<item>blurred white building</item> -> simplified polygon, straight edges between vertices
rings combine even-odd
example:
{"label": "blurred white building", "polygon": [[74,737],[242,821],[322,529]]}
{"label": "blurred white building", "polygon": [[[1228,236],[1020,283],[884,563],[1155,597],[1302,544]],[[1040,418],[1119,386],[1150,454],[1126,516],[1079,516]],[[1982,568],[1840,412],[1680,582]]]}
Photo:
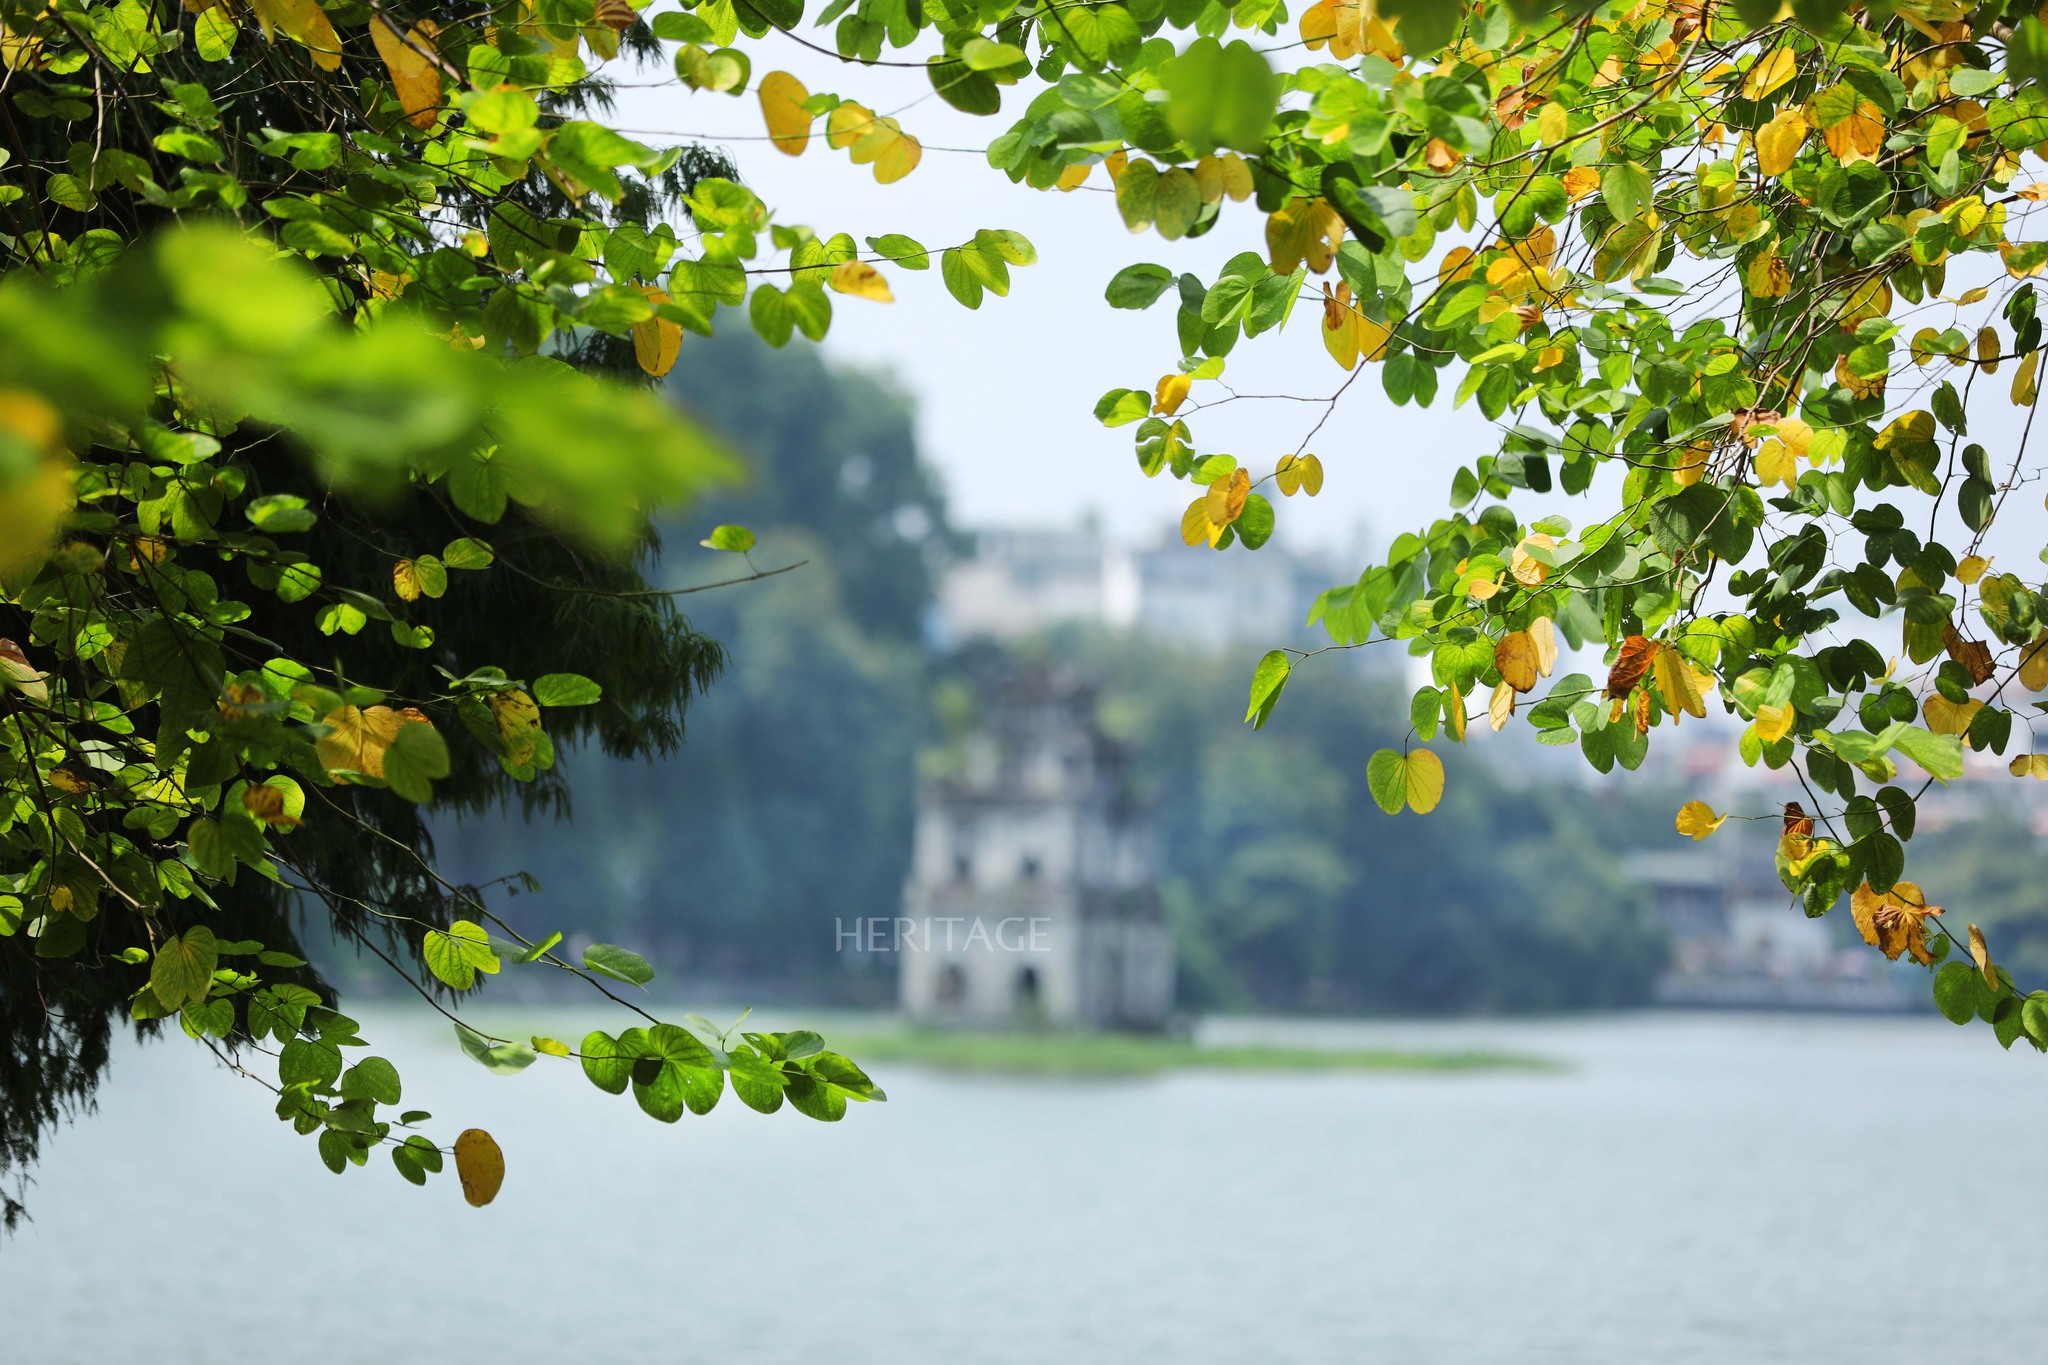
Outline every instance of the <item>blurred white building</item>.
{"label": "blurred white building", "polygon": [[1322,629],[1303,624],[1318,593],[1355,575],[1364,558],[1349,567],[1290,552],[1275,541],[1254,552],[1189,548],[1170,530],[1141,547],[1113,542],[1092,525],[1071,528],[994,529],[977,532],[975,554],[949,568],[942,579],[932,633],[935,643],[949,647],[975,638],[1016,639],[1065,623],[1142,633],[1200,653],[1217,653],[1232,647],[1326,643]]}
{"label": "blurred white building", "polygon": [[1156,888],[1158,850],[1147,812],[1131,793],[1128,751],[1096,728],[1093,692],[1064,675],[1026,674],[1003,686],[985,722],[964,742],[947,771],[930,776],[920,790],[911,871],[896,940],[900,1000],[906,1016],[925,1023],[993,1026],[1012,1024],[1155,1030],[1165,1027],[1173,1002],[1174,952]]}

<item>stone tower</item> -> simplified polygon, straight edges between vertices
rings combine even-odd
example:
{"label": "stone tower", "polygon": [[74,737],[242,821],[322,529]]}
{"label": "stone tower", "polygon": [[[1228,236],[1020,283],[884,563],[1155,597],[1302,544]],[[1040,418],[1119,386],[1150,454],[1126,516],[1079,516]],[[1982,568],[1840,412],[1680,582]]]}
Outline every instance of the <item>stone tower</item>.
{"label": "stone tower", "polygon": [[905,1014],[921,1022],[989,1026],[1020,1024],[1146,1030],[1164,1028],[1173,1002],[1173,956],[1156,889],[1156,849],[1148,818],[1130,791],[1129,753],[1095,726],[1093,691],[1064,676],[1034,672],[1001,685],[984,721],[953,754],[945,775],[928,778],[920,789],[912,868],[906,892],[906,930],[899,934],[899,995]]}

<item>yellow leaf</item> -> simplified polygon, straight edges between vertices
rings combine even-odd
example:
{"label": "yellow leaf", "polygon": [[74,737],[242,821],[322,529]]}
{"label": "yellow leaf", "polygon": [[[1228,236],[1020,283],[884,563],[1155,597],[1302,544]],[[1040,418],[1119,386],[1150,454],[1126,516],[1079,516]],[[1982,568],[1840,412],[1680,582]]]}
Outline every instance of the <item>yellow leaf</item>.
{"label": "yellow leaf", "polygon": [[279,30],[308,49],[317,67],[329,71],[338,70],[341,64],[341,42],[328,18],[316,0],[251,0],[266,41],[272,41],[272,29]]}
{"label": "yellow leaf", "polygon": [[[632,324],[632,336],[636,360],[642,370],[651,376],[660,377],[669,372],[678,357],[682,336],[681,325],[666,318],[653,316]],[[664,292],[650,289],[645,292],[649,303],[657,305],[670,303],[670,296]]]}
{"label": "yellow leaf", "polygon": [[1439,266],[1438,279],[1440,285],[1447,285],[1470,277],[1475,254],[1471,248],[1461,246],[1453,248],[1446,253]]}
{"label": "yellow leaf", "polygon": [[1791,166],[1809,133],[1809,126],[1801,111],[1788,108],[1772,118],[1756,133],[1756,148],[1760,173],[1769,176],[1782,176]]}
{"label": "yellow leaf", "polygon": [[1978,925],[1973,923],[1968,926],[1968,941],[1971,956],[1988,987],[1996,991],[2000,984],[1983,934]]}
{"label": "yellow leaf", "polygon": [[1327,351],[1340,367],[1348,371],[1356,367],[1360,352],[1360,336],[1357,324],[1358,315],[1346,305],[1333,298],[1326,298],[1321,335]]}
{"label": "yellow leaf", "polygon": [[520,689],[508,689],[492,693],[487,701],[500,739],[505,749],[505,760],[516,768],[531,764],[536,757],[541,724],[539,708],[530,694]]}
{"label": "yellow leaf", "polygon": [[530,1042],[535,1051],[551,1056],[566,1057],[572,1055],[571,1049],[565,1043],[551,1037],[533,1036]]}
{"label": "yellow leaf", "polygon": [[1220,534],[1220,528],[1212,526],[1207,513],[1207,494],[1192,501],[1183,514],[1181,532],[1184,542],[1191,547],[1206,543],[1213,545]]}
{"label": "yellow leaf", "polygon": [[454,1149],[457,1171],[466,1201],[472,1206],[482,1207],[492,1202],[502,1186],[505,1173],[505,1163],[501,1149],[489,1133],[481,1129],[472,1128],[464,1131],[455,1140]]}
{"label": "yellow leaf", "polygon": [[380,779],[384,772],[384,756],[401,727],[411,723],[430,723],[425,715],[414,707],[397,710],[380,705],[364,709],[344,705],[322,719],[330,731],[317,742],[317,752],[324,769],[330,772],[346,771]]}
{"label": "yellow leaf", "polygon": [[1318,50],[1331,43],[1337,33],[1335,10],[1335,0],[1319,0],[1314,4],[1305,9],[1299,22],[1299,33],[1305,45],[1311,50]]}
{"label": "yellow leaf", "polygon": [[2014,777],[2031,777],[2042,780],[2048,780],[2048,754],[2036,754],[2017,755],[2009,765],[2008,770]]}
{"label": "yellow leaf", "polygon": [[829,279],[830,287],[836,292],[883,303],[893,302],[893,295],[884,276],[869,263],[853,260],[844,262],[835,267]]}
{"label": "yellow leaf", "polygon": [[2029,691],[2040,692],[2048,689],[2048,632],[2039,633],[2023,650],[2017,676],[2021,685]]}
{"label": "yellow leaf", "polygon": [[1601,179],[1600,172],[1595,168],[1580,166],[1567,171],[1561,179],[1570,200],[1576,201],[1599,190]]}
{"label": "yellow leaf", "polygon": [[1535,686],[1538,676],[1538,652],[1534,640],[1527,631],[1517,631],[1504,636],[1496,645],[1494,653],[1495,665],[1504,682],[1517,692],[1528,692]]}
{"label": "yellow leaf", "polygon": [[1931,964],[1932,957],[1925,943],[1924,919],[1943,914],[1942,908],[1928,905],[1920,888],[1915,883],[1900,881],[1884,894],[1875,893],[1866,881],[1852,894],[1852,914],[1858,929],[1865,941],[1895,960],[1903,953],[1909,953],[1923,964]]}
{"label": "yellow leaf", "polygon": [[1213,482],[1205,496],[1206,516],[1211,525],[1219,530],[1235,521],[1242,511],[1249,493],[1250,483],[1248,471],[1237,469]]}
{"label": "yellow leaf", "polygon": [[1983,702],[1973,699],[1958,704],[1938,694],[1932,694],[1924,701],[1922,711],[1927,730],[1937,735],[1966,735],[1976,713],[1982,709]]}
{"label": "yellow leaf", "polygon": [[1975,585],[1989,566],[1990,560],[1973,554],[1965,557],[1957,566],[1955,573],[1957,580],[1967,585]]}
{"label": "yellow leaf", "polygon": [[1788,294],[1791,286],[1791,276],[1788,266],[1774,249],[1754,257],[1745,273],[1745,278],[1750,295],[1760,298],[1776,298]]}
{"label": "yellow leaf", "polygon": [[1755,61],[1746,74],[1743,86],[1744,98],[1754,101],[1762,99],[1791,80],[1797,72],[1796,54],[1788,47],[1781,47]]}
{"label": "yellow leaf", "polygon": [[1881,374],[1867,378],[1858,375],[1849,369],[1847,354],[1837,358],[1834,374],[1836,378],[1856,399],[1883,396],[1886,385],[1886,376]]}
{"label": "yellow leaf", "polygon": [[1719,829],[1728,817],[1716,813],[1705,801],[1693,800],[1682,806],[1677,815],[1675,825],[1676,831],[1697,841],[1706,839]]}
{"label": "yellow leaf", "polygon": [[1548,677],[1552,674],[1558,655],[1554,622],[1549,617],[1539,617],[1531,621],[1527,631],[1535,647],[1538,672],[1540,676]]}
{"label": "yellow leaf", "polygon": [[1504,679],[1495,688],[1489,703],[1488,712],[1489,723],[1493,731],[1500,732],[1507,722],[1515,714],[1517,695],[1514,688]]}
{"label": "yellow leaf", "polygon": [[370,29],[373,43],[392,80],[393,88],[409,121],[420,130],[432,129],[438,118],[441,101],[440,76],[433,59],[436,49],[427,23],[413,27],[401,37],[391,21],[380,13],[371,18]]}
{"label": "yellow leaf", "polygon": [[1569,133],[1569,110],[1560,102],[1552,100],[1544,105],[1537,117],[1537,130],[1539,141],[1544,144],[1554,144],[1563,140]]}
{"label": "yellow leaf", "polygon": [[1308,496],[1315,497],[1323,486],[1323,470],[1318,456],[1310,455],[1284,455],[1276,468],[1276,482],[1284,495],[1291,496],[1297,491],[1305,492]]}
{"label": "yellow leaf", "polygon": [[2023,279],[2043,273],[2044,265],[2038,261],[2031,264],[2023,264],[2022,259],[2016,255],[2018,244],[2010,242],[2002,242],[1998,247],[2000,255],[2006,266],[2009,276],[2018,279]]}
{"label": "yellow leaf", "polygon": [[888,184],[900,180],[914,170],[921,160],[922,148],[919,140],[903,131],[895,118],[884,117],[872,122],[868,129],[854,142],[849,154],[854,164],[873,164],[873,173],[877,183]]}
{"label": "yellow leaf", "polygon": [[1510,572],[1517,581],[1528,587],[1539,587],[1545,582],[1550,572],[1550,567],[1528,553],[1528,547],[1533,545],[1547,551],[1556,549],[1556,540],[1547,534],[1533,533],[1518,544],[1511,557]]}
{"label": "yellow leaf", "polygon": [[1087,162],[1065,168],[1055,183],[1057,188],[1063,192],[1069,192],[1081,186],[1088,178],[1093,166]]}
{"label": "yellow leaf", "polygon": [[1162,376],[1156,386],[1152,413],[1170,416],[1175,414],[1187,397],[1191,389],[1192,377],[1184,372]]}
{"label": "yellow leaf", "polygon": [[1754,727],[1759,738],[1765,743],[1774,743],[1784,738],[1791,730],[1795,717],[1794,709],[1789,703],[1782,705],[1762,705],[1758,707]]}
{"label": "yellow leaf", "polygon": [[402,600],[409,603],[417,600],[424,594],[414,561],[409,558],[398,560],[394,565],[392,573],[394,590]]}
{"label": "yellow leaf", "polygon": [[1224,192],[1222,163],[1214,154],[1207,154],[1197,161],[1192,172],[1200,200],[1205,205],[1217,204],[1223,197]]}
{"label": "yellow leaf", "polygon": [[1289,275],[1305,261],[1311,273],[1320,274],[1328,270],[1344,235],[1343,220],[1322,199],[1294,197],[1268,218],[1266,235],[1273,271],[1280,276]]}
{"label": "yellow leaf", "polygon": [[1235,153],[1227,153],[1220,157],[1223,191],[1232,202],[1243,202],[1253,194],[1255,186],[1248,164]]}
{"label": "yellow leaf", "polygon": [[299,828],[303,822],[287,809],[286,793],[281,787],[262,783],[245,788],[242,799],[245,808],[259,823],[276,828]]}
{"label": "yellow leaf", "polygon": [[771,140],[776,149],[790,156],[802,155],[807,146],[815,116],[804,107],[810,95],[803,83],[790,73],[778,70],[768,73],[759,83],[757,94]]}
{"label": "yellow leaf", "polygon": [[1883,149],[1886,133],[1882,111],[1872,101],[1859,101],[1852,114],[1822,131],[1828,149],[1843,166],[1876,159]]}
{"label": "yellow leaf", "polygon": [[1445,779],[1443,766],[1435,754],[1426,748],[1419,748],[1409,752],[1405,757],[1407,802],[1410,808],[1421,814],[1429,813],[1438,805],[1444,789]]}
{"label": "yellow leaf", "polygon": [[2011,388],[2011,400],[2017,406],[2027,407],[2034,403],[2038,392],[2038,378],[2040,363],[2040,351],[2029,352],[2019,360]]}
{"label": "yellow leaf", "polygon": [[849,148],[859,139],[875,127],[875,116],[871,110],[855,102],[847,101],[836,106],[827,117],[826,143],[835,150]]}
{"label": "yellow leaf", "polygon": [[1998,334],[1993,327],[1988,326],[1981,328],[1976,340],[1976,351],[1980,371],[1988,375],[1996,373],[1999,367],[2002,347]]}
{"label": "yellow leaf", "polygon": [[1790,487],[1797,481],[1797,460],[1781,441],[1772,440],[1764,443],[1754,455],[1755,471],[1759,487],[1768,488],[1780,484]]}
{"label": "yellow leaf", "polygon": [[1707,713],[1695,673],[1690,664],[1676,648],[1667,647],[1659,652],[1653,666],[1653,679],[1665,707],[1675,718],[1682,713],[1703,719]]}

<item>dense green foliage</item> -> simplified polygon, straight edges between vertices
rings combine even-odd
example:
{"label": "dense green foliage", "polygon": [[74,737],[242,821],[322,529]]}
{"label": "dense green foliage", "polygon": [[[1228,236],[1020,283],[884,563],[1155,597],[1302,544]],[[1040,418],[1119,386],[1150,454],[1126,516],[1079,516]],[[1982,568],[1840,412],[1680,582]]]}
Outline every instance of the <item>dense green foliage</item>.
{"label": "dense green foliage", "polygon": [[[1182,527],[1190,546],[1257,549],[1274,529],[1268,493],[1314,496],[1327,474],[1309,447],[1367,366],[1394,403],[1477,402],[1504,440],[1450,478],[1453,508],[1319,604],[1334,649],[1398,639],[1435,670],[1364,780],[1383,810],[1428,812],[1445,797],[1437,737],[1460,741],[1479,696],[1497,729],[1552,670],[1560,641],[1605,650],[1605,674],[1561,677],[1521,717],[1604,772],[1640,763],[1656,730],[1718,703],[1742,717],[1744,761],[1800,770],[1815,809],[1788,811],[1779,872],[1813,915],[1843,896],[1871,945],[1933,966],[1955,939],[1904,865],[1919,791],[1961,773],[1966,747],[2005,753],[2048,669],[2041,584],[1988,564],[1982,539],[2031,470],[2024,451],[1970,443],[2003,365],[2014,405],[2037,402],[2042,330],[2034,291],[2048,242],[2027,235],[2023,157],[2048,140],[2048,27],[2023,3],[1635,0],[1549,4],[1323,0],[1294,16],[1277,0],[834,0],[707,0],[643,18],[627,0],[539,0],[460,11],[333,0],[7,2],[0,210],[0,540],[8,617],[0,861],[18,1097],[0,1159],[27,1156],[54,1097],[89,1086],[100,1040],[30,1015],[46,981],[83,993],[67,1020],[117,1006],[218,1042],[277,1043],[280,1105],[336,1170],[394,1139],[389,1066],[342,1068],[355,1026],[306,987],[273,898],[255,923],[236,917],[241,880],[305,886],[345,931],[357,911],[388,922],[449,991],[529,957],[598,984],[644,972],[622,948],[571,961],[437,904],[410,807],[476,776],[539,782],[582,706],[621,748],[662,744],[677,684],[702,680],[712,657],[674,617],[625,614],[668,693],[559,648],[536,609],[469,651],[440,605],[469,572],[599,596],[653,509],[724,474],[723,454],[648,395],[592,376],[625,360],[658,375],[728,307],[773,345],[824,335],[836,296],[885,302],[891,281],[927,269],[968,309],[1007,292],[1033,247],[1001,228],[941,247],[779,224],[755,194],[702,159],[636,144],[599,120],[613,63],[661,57],[693,91],[755,95],[778,153],[803,154],[816,134],[887,184],[917,171],[923,149],[898,118],[753,65],[758,41],[824,23],[856,79],[905,69],[960,111],[1015,116],[986,159],[1016,182],[1070,188],[1105,166],[1124,226],[1164,237],[1263,229],[1212,281],[1140,263],[1110,283],[1112,307],[1177,302],[1158,378],[1103,395],[1102,420],[1134,427],[1139,467],[1195,485]],[[833,1118],[872,1085],[812,1036],[728,1035],[654,1022],[581,1044],[591,1080],[670,1120],[722,1094]],[[1201,452],[1195,425],[1237,345],[1282,329],[1306,297],[1342,376],[1301,440],[1240,456]],[[1976,931],[1934,980],[1942,1009],[2048,1051],[2048,990],[2023,996]],[[1247,719],[1265,725],[1303,659],[1275,650],[1257,668]],[[488,1200],[503,1169],[486,1135],[453,1144],[470,1198]],[[1255,897],[1332,874],[1219,869]],[[1590,515],[1525,518],[1506,503],[1592,493]],[[393,1160],[423,1180],[439,1149],[408,1137]],[[516,1066],[527,1045],[483,1040],[484,1061]],[[753,534],[728,525],[706,539],[745,554]],[[2018,753],[2015,777],[2048,777],[2048,756]],[[1722,817],[1689,807],[1681,822],[1704,838]],[[533,534],[535,566],[495,545]]]}

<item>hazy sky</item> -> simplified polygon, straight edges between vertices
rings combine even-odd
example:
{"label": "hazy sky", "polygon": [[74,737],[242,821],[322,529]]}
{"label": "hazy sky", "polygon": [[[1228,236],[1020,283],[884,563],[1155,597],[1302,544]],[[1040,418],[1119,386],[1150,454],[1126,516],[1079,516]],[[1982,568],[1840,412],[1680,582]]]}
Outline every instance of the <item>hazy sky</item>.
{"label": "hazy sky", "polygon": [[[1178,361],[1171,294],[1145,313],[1109,309],[1101,293],[1119,267],[1146,260],[1209,277],[1234,253],[1263,249],[1263,218],[1249,205],[1226,205],[1222,223],[1200,240],[1171,243],[1125,231],[1099,169],[1089,186],[1068,195],[1028,190],[988,167],[980,151],[1024,106],[1010,91],[1003,115],[977,120],[940,102],[919,70],[851,68],[780,38],[757,46],[754,81],[779,66],[809,85],[896,115],[927,148],[920,167],[890,187],[818,139],[797,159],[769,146],[756,97],[690,92],[672,82],[622,90],[616,120],[627,132],[656,145],[689,139],[725,149],[781,220],[856,237],[903,231],[933,250],[967,240],[977,228],[1016,228],[1035,243],[1040,263],[1014,272],[1012,293],[969,313],[948,296],[935,269],[920,273],[885,266],[897,302],[884,305],[838,295],[827,351],[838,360],[892,372],[916,399],[925,454],[943,471],[956,517],[962,524],[1071,524],[1092,510],[1120,534],[1149,537],[1175,525],[1194,490],[1163,475],[1146,481],[1135,464],[1130,427],[1106,430],[1091,416],[1095,399],[1109,387],[1149,388]],[[1326,463],[1327,483],[1320,498],[1280,500],[1282,543],[1343,550],[1366,524],[1377,543],[1443,513],[1454,469],[1493,449],[1496,437],[1474,404],[1452,412],[1448,383],[1433,409],[1397,408],[1383,395],[1376,365],[1348,391],[1309,448]],[[1283,332],[1239,343],[1222,381],[1240,394],[1330,395],[1344,377],[1320,344],[1317,308],[1304,301]],[[1323,406],[1299,401],[1235,401],[1208,411],[1182,410],[1203,453],[1231,452],[1258,473],[1298,446]],[[2034,577],[2044,524],[2040,486],[2015,493],[1992,536],[2003,567]],[[2001,460],[2017,445],[2022,414],[2005,401],[2005,374],[1981,384],[1971,432]],[[1561,510],[1583,524],[1612,498],[1517,497],[1525,516]],[[1197,384],[1195,402],[1221,395],[1216,385]],[[721,325],[746,326],[737,310],[725,310]],[[1952,290],[1968,283],[1952,270]]]}

